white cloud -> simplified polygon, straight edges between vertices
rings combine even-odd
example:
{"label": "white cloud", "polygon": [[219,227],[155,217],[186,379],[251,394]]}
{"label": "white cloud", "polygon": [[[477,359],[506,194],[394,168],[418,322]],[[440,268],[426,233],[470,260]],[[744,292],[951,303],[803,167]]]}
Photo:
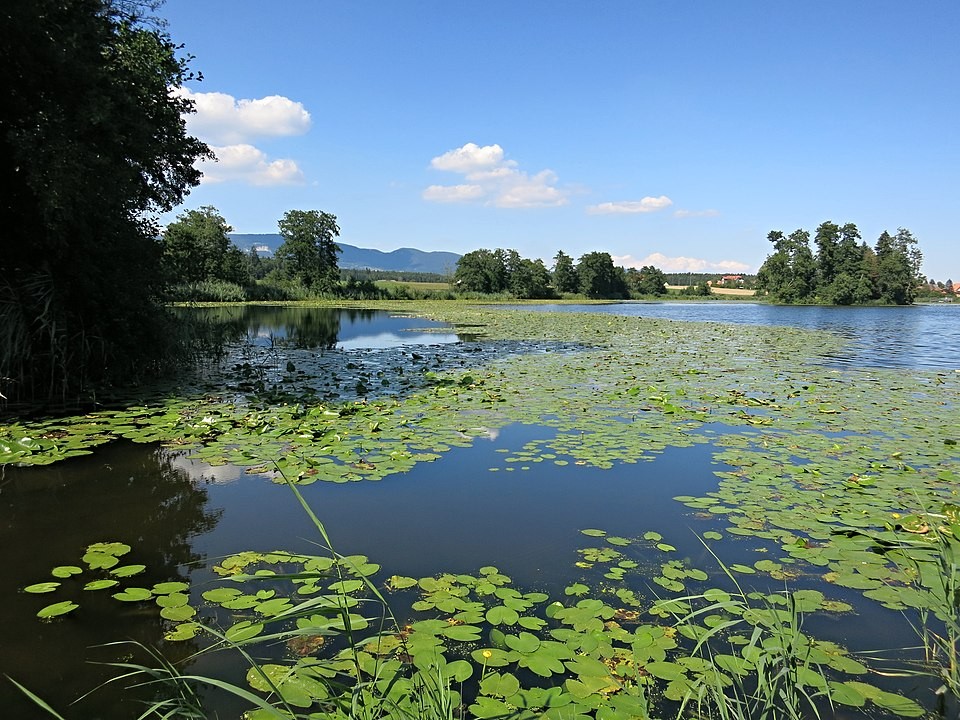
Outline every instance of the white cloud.
{"label": "white cloud", "polygon": [[658,197],[645,197],[637,201],[604,202],[587,208],[588,214],[634,214],[656,212],[672,205],[672,201],[669,197],[662,195]]}
{"label": "white cloud", "polygon": [[669,257],[661,253],[652,253],[644,258],[636,259],[629,255],[623,256],[614,256],[613,260],[616,265],[638,268],[651,265],[665,272],[729,272],[744,273],[750,270],[750,265],[737,261],[731,260],[711,261],[703,259],[680,256],[674,257]]}
{"label": "white cloud", "polygon": [[425,200],[450,203],[463,202],[478,199],[484,195],[484,189],[477,185],[472,185],[463,184],[451,186],[431,185],[423,191],[422,196]]}
{"label": "white cloud", "polygon": [[561,206],[567,203],[567,198],[564,192],[553,185],[558,181],[556,176],[551,170],[544,170],[531,177],[521,172],[516,173],[502,178],[497,196],[493,199],[492,204],[498,207],[510,208],[543,207]]}
{"label": "white cloud", "polygon": [[468,184],[445,185],[431,185],[421,194],[425,200],[437,202],[482,202],[487,205],[505,208],[554,207],[568,203],[568,192],[556,186],[558,181],[556,174],[550,170],[543,170],[533,175],[519,169],[515,161],[505,159],[502,147],[496,144],[481,147],[472,142],[432,158],[430,165],[434,169],[463,175]]}
{"label": "white cloud", "polygon": [[179,95],[194,102],[195,112],[186,116],[187,127],[190,133],[209,143],[227,145],[247,143],[255,138],[304,135],[310,128],[312,121],[309,113],[300,102],[296,102],[283,96],[275,95],[254,99],[237,99],[226,93],[212,92],[208,93],[194,92],[184,87],[174,91]]}
{"label": "white cloud", "polygon": [[270,160],[264,152],[249,144],[237,144],[212,148],[217,158],[217,162],[203,161],[198,166],[203,173],[202,182],[209,184],[233,181],[238,181],[259,186],[301,184],[305,177],[295,161],[288,159]]}
{"label": "white cloud", "polygon": [[504,150],[497,144],[480,147],[474,143],[467,143],[461,147],[449,151],[431,160],[431,167],[438,170],[467,174],[482,169],[506,165],[511,167],[516,164],[511,161],[504,161]]}
{"label": "white cloud", "polygon": [[715,209],[708,209],[696,211],[694,210],[690,210],[678,209],[673,213],[674,217],[680,218],[703,217],[716,217],[720,215],[719,211]]}

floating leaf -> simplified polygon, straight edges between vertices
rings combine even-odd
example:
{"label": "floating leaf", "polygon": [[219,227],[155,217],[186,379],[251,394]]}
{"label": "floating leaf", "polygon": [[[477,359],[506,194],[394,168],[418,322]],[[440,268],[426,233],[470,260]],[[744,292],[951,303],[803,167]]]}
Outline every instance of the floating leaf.
{"label": "floating leaf", "polygon": [[119,581],[114,579],[101,579],[89,582],[85,584],[83,589],[86,590],[93,591],[107,589],[119,585]]}
{"label": "floating leaf", "polygon": [[75,566],[58,566],[52,569],[51,573],[54,577],[63,578],[67,578],[73,575],[79,574],[83,572],[82,568]]}
{"label": "floating leaf", "polygon": [[37,613],[37,617],[43,619],[47,619],[63,615],[73,611],[79,607],[77,604],[69,601],[64,601],[49,605],[43,608]]}
{"label": "floating leaf", "polygon": [[135,602],[148,600],[153,597],[151,590],[139,587],[130,587],[121,592],[115,593],[112,595],[115,599],[127,602]]}
{"label": "floating leaf", "polygon": [[24,588],[24,592],[36,594],[49,593],[54,591],[62,584],[54,581],[46,581],[48,582],[37,583]]}
{"label": "floating leaf", "polygon": [[135,565],[129,565],[115,568],[109,571],[111,574],[121,578],[133,576],[143,572],[147,566],[140,564]]}

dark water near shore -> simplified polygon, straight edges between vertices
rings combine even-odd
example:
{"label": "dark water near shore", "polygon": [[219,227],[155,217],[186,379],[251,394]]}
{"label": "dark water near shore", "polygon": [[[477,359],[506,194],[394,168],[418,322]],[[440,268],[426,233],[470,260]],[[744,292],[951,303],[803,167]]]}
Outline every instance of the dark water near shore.
{"label": "dark water near shore", "polygon": [[[196,649],[189,643],[162,643],[163,625],[153,604],[119,603],[98,592],[82,599],[81,609],[64,622],[45,624],[36,621],[37,597],[18,592],[23,586],[46,579],[55,565],[77,564],[87,543],[121,538],[135,547],[125,562],[146,564],[149,574],[140,585],[187,578],[201,589],[217,558],[245,549],[315,552],[318,537],[289,492],[263,476],[190,460],[185,453],[120,441],[89,455],[42,468],[7,468],[0,473],[0,544],[9,559],[0,587],[6,605],[0,616],[0,674],[9,674],[44,697],[69,718],[135,718],[136,707],[121,704],[111,689],[101,690],[71,709],[67,704],[112,674],[88,662],[117,656],[113,649],[95,647],[105,641],[131,638],[163,648],[176,660]],[[598,527],[629,537],[647,530],[661,531],[694,566],[715,567],[696,538],[716,522],[685,510],[670,498],[679,494],[699,495],[717,485],[711,444],[667,450],[654,460],[607,470],[546,465],[493,473],[488,468],[504,464],[498,450],[515,450],[551,431],[538,426],[509,426],[405,473],[374,482],[311,485],[302,490],[342,554],[362,553],[383,566],[385,573],[420,577],[446,571],[472,573],[484,565],[496,565],[522,588],[560,595],[575,573],[576,549],[585,546],[581,528]],[[800,326],[837,332],[850,340],[848,354],[830,359],[840,365],[948,369],[960,367],[960,307],[868,308],[789,308],[737,303],[629,303],[613,305],[550,308],[689,320]],[[234,317],[250,346],[271,350],[292,345],[335,354],[341,359],[402,350],[456,353],[458,335],[434,322],[367,311],[310,311],[275,308],[259,313],[246,309]],[[860,647],[877,647],[876,616],[833,628],[828,620],[809,628]],[[37,710],[0,679],[0,718],[37,718]],[[755,560],[745,542],[726,540],[714,546],[727,563]],[[882,647],[904,647],[916,643],[905,622],[883,635]]]}

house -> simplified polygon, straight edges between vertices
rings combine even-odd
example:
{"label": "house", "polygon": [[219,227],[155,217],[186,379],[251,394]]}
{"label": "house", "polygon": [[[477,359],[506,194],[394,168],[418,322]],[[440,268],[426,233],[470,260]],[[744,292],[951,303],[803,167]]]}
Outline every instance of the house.
{"label": "house", "polygon": [[720,280],[715,283],[716,285],[725,287],[731,285],[742,286],[744,282],[742,275],[736,274],[738,275],[724,275]]}

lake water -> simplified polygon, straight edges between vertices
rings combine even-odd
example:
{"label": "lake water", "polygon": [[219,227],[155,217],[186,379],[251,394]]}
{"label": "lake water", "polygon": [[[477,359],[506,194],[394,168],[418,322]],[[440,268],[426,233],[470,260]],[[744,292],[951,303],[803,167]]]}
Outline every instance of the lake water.
{"label": "lake water", "polygon": [[713,301],[709,302],[633,302],[597,305],[551,305],[523,306],[527,309],[562,312],[591,312],[697,322],[714,322],[795,327],[814,330],[825,330],[841,336],[849,343],[843,353],[831,358],[831,363],[845,368],[868,367],[935,369],[960,367],[960,304],[927,304],[911,306],[883,307],[785,306],[759,303]]}
{"label": "lake water", "polygon": [[[153,607],[119,603],[99,593],[83,598],[83,610],[66,622],[47,625],[35,621],[36,598],[18,589],[45,578],[52,566],[76,563],[89,542],[135,537],[134,561],[149,567],[142,584],[188,578],[201,591],[215,559],[242,549],[312,551],[318,538],[289,493],[262,475],[244,473],[232,466],[211,466],[188,458],[184,452],[118,441],[90,455],[46,467],[5,469],[0,476],[0,544],[9,560],[0,581],[5,607],[0,616],[0,673],[12,674],[61,709],[112,673],[88,662],[111,658],[113,650],[95,647],[105,640],[132,638],[149,645],[163,645],[175,660],[195,650],[191,643],[163,644],[163,624]],[[313,484],[302,491],[324,521],[340,553],[366,553],[389,573],[420,577],[444,571],[469,572],[493,563],[523,587],[558,595],[570,580],[571,564],[584,540],[577,529],[595,526],[630,537],[640,528],[668,533],[679,518],[673,495],[702,493],[716,485],[711,444],[671,449],[651,461],[606,471],[570,466],[518,473],[490,473],[488,468],[502,463],[502,451],[513,451],[551,431],[538,426],[509,426],[412,470],[377,483]],[[214,311],[243,331],[224,362],[269,358],[270,367],[281,372],[287,362],[304,363],[291,349],[310,350],[315,362],[338,362],[347,380],[325,390],[333,396],[352,397],[365,376],[346,375],[394,363],[422,363],[438,367],[488,360],[492,349],[460,339],[453,330],[422,319],[368,311],[313,311],[277,307],[260,312],[248,308]],[[786,308],[740,303],[627,303],[601,306],[554,306],[555,311],[576,310],[701,321],[795,325],[838,332],[851,341],[848,354],[831,360],[843,366],[959,368],[960,308],[932,306],[905,308]],[[67,717],[129,718],[136,712],[108,687],[66,711]],[[695,536],[712,527],[713,520],[683,515],[691,533],[674,534],[679,556],[710,564]],[[0,717],[36,718],[36,710],[6,683],[0,683]],[[744,545],[727,541],[715,546],[727,562],[739,562]],[[884,642],[893,648],[915,644],[913,635],[891,633]]]}

